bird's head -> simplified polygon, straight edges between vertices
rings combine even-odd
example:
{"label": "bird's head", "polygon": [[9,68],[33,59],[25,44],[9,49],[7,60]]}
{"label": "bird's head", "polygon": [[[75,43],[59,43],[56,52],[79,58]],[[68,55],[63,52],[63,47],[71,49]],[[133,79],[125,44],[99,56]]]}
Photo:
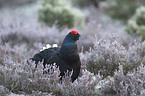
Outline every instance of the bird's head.
{"label": "bird's head", "polygon": [[73,40],[75,41],[79,40],[80,35],[78,31],[74,30],[73,29],[70,33],[69,31],[68,37]]}

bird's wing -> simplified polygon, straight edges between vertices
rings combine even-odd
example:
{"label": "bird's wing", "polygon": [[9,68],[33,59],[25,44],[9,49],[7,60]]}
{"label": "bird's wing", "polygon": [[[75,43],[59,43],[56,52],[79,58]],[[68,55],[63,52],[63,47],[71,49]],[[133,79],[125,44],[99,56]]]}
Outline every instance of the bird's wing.
{"label": "bird's wing", "polygon": [[35,61],[36,64],[38,64],[38,62],[42,62],[43,59],[44,61],[43,65],[44,64],[45,66],[47,59],[48,59],[60,49],[57,47],[54,48],[49,48],[42,51],[41,51],[33,56],[34,57],[30,59],[33,61]]}

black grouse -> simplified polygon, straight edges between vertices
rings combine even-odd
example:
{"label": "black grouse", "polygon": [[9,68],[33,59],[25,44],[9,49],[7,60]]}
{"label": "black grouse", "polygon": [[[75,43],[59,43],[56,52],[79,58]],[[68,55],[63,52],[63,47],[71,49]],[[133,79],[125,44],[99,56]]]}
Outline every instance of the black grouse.
{"label": "black grouse", "polygon": [[73,69],[73,72],[71,78],[72,82],[74,82],[77,78],[79,76],[81,64],[80,59],[78,52],[77,43],[76,41],[79,40],[80,35],[78,31],[74,30],[72,30],[72,31],[68,33],[68,34],[65,38],[62,44],[61,48],[56,47],[52,48],[49,48],[42,51],[36,54],[35,54],[33,58],[30,59],[33,61],[35,61],[36,67],[37,69],[37,66],[38,62],[42,62],[43,59],[44,61],[43,63],[44,69],[46,64],[51,64],[56,63],[57,66],[59,66],[60,74],[61,77],[63,77],[67,71],[68,69],[68,71],[72,71]]}

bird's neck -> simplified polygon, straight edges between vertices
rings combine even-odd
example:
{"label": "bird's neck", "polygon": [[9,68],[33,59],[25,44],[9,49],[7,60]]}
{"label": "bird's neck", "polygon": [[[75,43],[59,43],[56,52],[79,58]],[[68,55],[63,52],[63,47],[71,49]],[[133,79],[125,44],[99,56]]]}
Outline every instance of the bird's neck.
{"label": "bird's neck", "polygon": [[66,61],[71,61],[76,59],[78,55],[77,46],[77,42],[70,39],[66,37],[64,40],[60,49],[60,55],[62,58],[63,59]]}

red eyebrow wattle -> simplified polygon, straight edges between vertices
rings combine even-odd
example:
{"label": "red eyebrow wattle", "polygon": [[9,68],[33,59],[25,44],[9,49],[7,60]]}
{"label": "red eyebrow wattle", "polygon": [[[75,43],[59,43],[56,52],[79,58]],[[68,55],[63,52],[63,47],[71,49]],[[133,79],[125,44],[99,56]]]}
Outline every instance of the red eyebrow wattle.
{"label": "red eyebrow wattle", "polygon": [[78,34],[79,32],[75,30],[72,30],[71,33],[74,34]]}

